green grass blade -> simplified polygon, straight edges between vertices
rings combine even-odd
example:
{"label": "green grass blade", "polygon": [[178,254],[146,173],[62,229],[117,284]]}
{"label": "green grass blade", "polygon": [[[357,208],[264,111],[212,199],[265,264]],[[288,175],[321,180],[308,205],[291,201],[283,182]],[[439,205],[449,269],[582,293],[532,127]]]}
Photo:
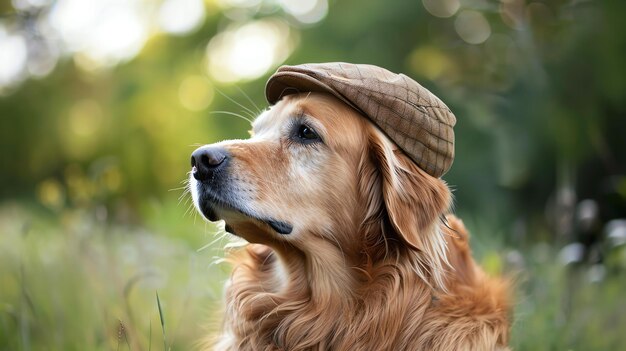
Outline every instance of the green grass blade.
{"label": "green grass blade", "polygon": [[157,305],[158,307],[160,319],[161,324],[162,328],[163,339],[164,351],[167,351],[166,332],[165,322],[162,308],[159,297],[158,292],[156,292]]}

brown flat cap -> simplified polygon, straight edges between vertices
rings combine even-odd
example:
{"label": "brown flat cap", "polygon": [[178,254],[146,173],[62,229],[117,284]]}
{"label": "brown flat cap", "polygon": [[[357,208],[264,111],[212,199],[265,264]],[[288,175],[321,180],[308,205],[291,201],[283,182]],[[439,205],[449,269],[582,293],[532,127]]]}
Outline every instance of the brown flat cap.
{"label": "brown flat cap", "polygon": [[447,106],[428,90],[412,79],[402,74],[397,74],[373,65],[343,63],[318,63],[293,66],[282,66],[269,79],[266,85],[266,97],[270,104],[274,104],[286,95],[304,92],[326,92],[334,95],[369,118],[392,140],[422,169],[434,177],[440,177],[448,171],[454,158],[454,136],[453,127],[456,122],[456,118]]}

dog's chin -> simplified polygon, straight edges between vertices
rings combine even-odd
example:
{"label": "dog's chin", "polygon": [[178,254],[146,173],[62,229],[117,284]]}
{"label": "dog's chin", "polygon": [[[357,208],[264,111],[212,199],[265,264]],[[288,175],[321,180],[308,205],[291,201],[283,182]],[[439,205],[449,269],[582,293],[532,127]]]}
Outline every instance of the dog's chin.
{"label": "dog's chin", "polygon": [[223,220],[225,224],[225,230],[230,233],[239,236],[241,236],[239,232],[235,230],[234,223],[240,223],[243,221],[254,221],[252,218],[244,216],[238,213],[231,211],[219,208],[214,204],[205,204],[200,207],[200,211],[203,216],[208,220],[212,222]]}
{"label": "dog's chin", "polygon": [[221,219],[218,215],[216,210],[213,205],[205,201],[200,204],[198,204],[199,212],[208,220],[213,222],[217,221]]}
{"label": "dog's chin", "polygon": [[260,242],[264,240],[258,240],[258,234],[263,233],[269,234],[276,233],[282,236],[291,234],[293,230],[293,226],[286,222],[270,219],[263,219],[257,216],[249,215],[239,210],[214,204],[201,206],[203,216],[210,221],[224,220],[226,231],[230,233],[244,238],[252,242]]}
{"label": "dog's chin", "polygon": [[269,229],[281,235],[286,235],[291,234],[293,230],[293,226],[289,223],[264,216],[256,215],[251,211],[244,208],[209,195],[203,193],[203,196],[193,196],[196,203],[197,207],[203,216],[210,221],[224,220],[226,225],[225,229],[230,233],[241,236],[239,231],[236,230],[237,227],[248,227],[250,223],[261,229]]}

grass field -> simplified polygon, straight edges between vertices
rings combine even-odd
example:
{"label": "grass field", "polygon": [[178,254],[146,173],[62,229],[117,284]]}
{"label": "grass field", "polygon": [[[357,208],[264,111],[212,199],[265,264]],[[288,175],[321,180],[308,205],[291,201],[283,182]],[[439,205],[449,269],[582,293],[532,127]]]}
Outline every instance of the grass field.
{"label": "grass field", "polygon": [[[65,210],[52,213],[33,206],[5,202],[0,208],[0,350],[194,350],[203,336],[215,329],[219,317],[221,288],[230,268],[218,262],[227,239],[217,239],[218,228],[182,211],[175,203],[163,205],[156,202],[144,210],[146,221],[141,225],[111,225],[104,210]],[[626,263],[626,249],[622,246],[613,248],[605,266],[561,265],[557,249],[546,245],[538,245],[519,251],[490,242],[488,236],[475,234],[473,241],[478,260],[491,271],[515,271],[518,287],[512,345],[515,350],[620,350],[626,347],[626,282],[623,269],[612,269]],[[162,306],[159,312],[156,293]]]}

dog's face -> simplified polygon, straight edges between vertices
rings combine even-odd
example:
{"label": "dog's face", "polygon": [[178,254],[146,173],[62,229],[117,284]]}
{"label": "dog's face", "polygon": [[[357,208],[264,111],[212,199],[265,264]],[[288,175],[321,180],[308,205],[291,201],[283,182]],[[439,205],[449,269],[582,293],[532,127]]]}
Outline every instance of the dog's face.
{"label": "dog's face", "polygon": [[[247,140],[232,140],[201,147],[193,153],[192,162],[194,168],[190,182],[194,201],[200,211],[210,220],[223,219],[231,231],[250,241],[265,243],[278,240],[299,241],[303,232],[310,232],[312,228],[319,232],[336,230],[332,226],[340,215],[347,219],[354,218],[353,210],[358,207],[356,173],[366,136],[366,122],[350,108],[329,96],[320,94],[288,96],[257,118],[253,124],[252,137]],[[350,209],[339,214],[336,209]]]}
{"label": "dog's face", "polygon": [[253,125],[251,138],[247,140],[231,140],[201,147],[193,153],[190,186],[194,202],[200,212],[210,220],[224,219],[228,231],[252,242],[276,246],[289,244],[306,252],[314,251],[316,241],[330,243],[343,252],[361,251],[364,241],[371,241],[369,245],[385,242],[386,238],[370,236],[396,235],[402,242],[411,246],[420,246],[422,241],[416,232],[433,223],[448,205],[450,192],[441,180],[430,177],[418,168],[363,116],[339,100],[327,94],[312,93],[287,96],[257,118]]}

